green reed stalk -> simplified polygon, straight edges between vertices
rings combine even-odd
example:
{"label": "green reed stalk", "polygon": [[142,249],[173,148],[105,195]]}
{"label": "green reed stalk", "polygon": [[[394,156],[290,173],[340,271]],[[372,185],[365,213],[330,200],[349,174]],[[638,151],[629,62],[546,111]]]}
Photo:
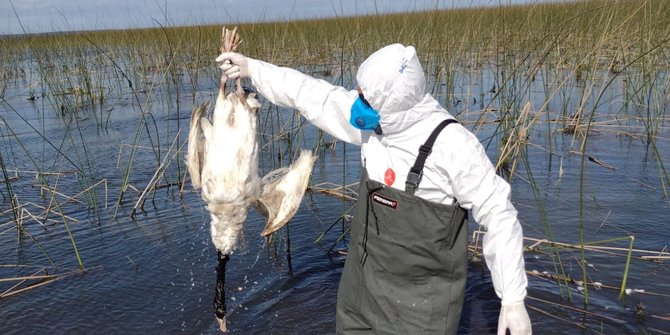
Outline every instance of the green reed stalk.
{"label": "green reed stalk", "polygon": [[[181,128],[180,123],[180,118],[179,113],[181,101],[181,92],[179,82],[179,75],[176,63],[176,56],[172,46],[172,42],[169,35],[164,27],[160,26],[165,38],[165,43],[167,46],[167,66],[165,70],[166,74],[170,77],[166,81],[167,85],[173,84],[175,95],[174,99],[170,98],[170,94],[173,90],[168,89],[168,101],[166,101],[168,112],[168,119],[170,119],[170,111],[172,111],[172,106],[171,101],[175,101],[175,114],[177,134],[177,140],[179,143],[179,136],[181,132],[177,131]],[[179,158],[181,156],[179,152],[177,154],[177,162],[176,166],[177,170],[177,175],[176,177],[177,181],[181,180],[182,168],[182,163],[183,159]],[[166,130],[166,136],[170,136],[170,124],[168,121],[168,126]],[[177,46],[179,49],[180,45]]]}
{"label": "green reed stalk", "polygon": [[621,299],[624,297],[626,285],[630,263],[633,246],[635,238],[634,236],[628,236],[628,238],[630,238],[629,248],[626,260],[626,262],[624,271],[620,290],[619,299]]}
{"label": "green reed stalk", "polygon": [[6,185],[7,189],[7,194],[6,198],[9,198],[10,203],[13,217],[19,231],[21,231],[24,229],[20,223],[21,222],[20,217],[20,207],[16,198],[16,196],[13,191],[12,185],[12,181],[7,170],[7,166],[4,160],[2,151],[0,151],[0,167],[2,170],[4,181]]}
{"label": "green reed stalk", "polygon": [[[78,180],[83,184],[82,188],[89,191],[85,192],[89,208],[93,208],[95,213],[99,215],[98,206],[97,192],[92,188],[93,182],[96,178],[94,159],[92,158],[87,145],[87,142],[82,132],[82,128],[77,118],[73,116],[74,121],[76,125],[76,130],[78,131],[79,141],[78,143],[81,143],[81,147],[87,164],[90,175],[84,175]],[[76,153],[77,151],[77,146],[73,141],[72,145]]]}
{"label": "green reed stalk", "polygon": [[[539,212],[539,217],[544,229],[544,236],[551,241],[555,241],[556,239],[551,226],[549,222],[544,204],[541,199],[540,190],[532,174],[532,170],[526,152],[522,150],[522,160],[525,166],[531,190],[533,191],[534,198]],[[567,299],[571,301],[571,292],[569,288],[568,276],[567,276],[558,248],[551,244],[549,245],[550,255],[555,273],[560,274],[564,281],[558,280],[559,288],[561,297],[565,298],[564,294],[567,294]]]}
{"label": "green reed stalk", "polygon": [[[619,299],[623,298],[625,294],[625,291],[632,254],[635,238],[633,235],[623,237],[594,241],[582,243],[577,247],[583,251],[585,246],[590,246],[609,243],[624,240],[629,240],[628,253],[627,251],[626,261],[623,272],[621,284],[620,289]],[[588,283],[585,280],[584,283]],[[587,284],[583,286],[588,286]]]}

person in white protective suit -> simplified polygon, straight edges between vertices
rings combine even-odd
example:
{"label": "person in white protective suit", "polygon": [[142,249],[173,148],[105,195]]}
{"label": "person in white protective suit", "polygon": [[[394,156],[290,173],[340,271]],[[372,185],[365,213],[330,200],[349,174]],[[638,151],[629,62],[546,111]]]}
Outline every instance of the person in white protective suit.
{"label": "person in white protective suit", "polygon": [[358,90],[348,90],[289,68],[280,67],[236,53],[223,53],[216,60],[229,78],[248,77],[259,93],[274,104],[297,109],[307,120],[338,139],[361,147],[362,173],[357,207],[352,226],[351,240],[338,292],[336,330],[338,334],[408,334],[423,333],[456,334],[462,309],[467,271],[467,211],[471,211],[475,220],[486,228],[483,251],[501,307],[498,323],[498,334],[531,334],[531,323],[524,304],[527,282],[524,266],[522,229],[510,199],[510,185],[498,176],[478,139],[458,122],[425,90],[426,80],[414,47],[392,44],[375,52],[360,65],[356,77]]}

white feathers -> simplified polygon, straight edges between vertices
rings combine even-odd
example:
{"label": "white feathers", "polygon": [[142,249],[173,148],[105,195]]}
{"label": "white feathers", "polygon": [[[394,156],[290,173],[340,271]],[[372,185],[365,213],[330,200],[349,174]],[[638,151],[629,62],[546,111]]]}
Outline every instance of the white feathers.
{"label": "white feathers", "polygon": [[193,187],[197,190],[201,188],[201,177],[200,173],[204,152],[205,139],[200,127],[200,120],[205,114],[209,106],[209,102],[205,102],[192,111],[188,141],[188,148],[186,164],[187,165]]}
{"label": "white feathers", "polygon": [[207,119],[201,119],[202,129],[206,140],[203,166],[201,174],[203,199],[209,204],[236,204],[248,207],[254,202],[260,191],[260,178],[258,174],[257,146],[256,141],[256,117],[257,111],[260,106],[255,97],[249,96],[247,100],[250,110],[246,109],[237,95],[231,93],[225,98],[220,94],[217,101],[213,115],[213,121],[211,125]]}
{"label": "white feathers", "polygon": [[282,168],[271,172],[262,179],[262,193],[257,203],[258,210],[267,218],[267,223],[264,229],[261,233],[262,236],[268,236],[285,225],[296,213],[307,186],[313,165],[316,159],[309,150],[303,150],[298,158],[288,169]]}
{"label": "white feathers", "polygon": [[208,104],[203,104],[194,110],[191,120],[187,163],[194,188],[201,188],[201,195],[211,216],[211,236],[215,247],[224,254],[230,254],[237,244],[239,233],[247,216],[248,207],[255,203],[260,193],[260,178],[258,174],[257,145],[256,141],[257,111],[260,105],[253,95],[246,98],[246,106],[236,94],[230,93],[226,97],[222,89],[217,99],[211,122],[204,116]]}

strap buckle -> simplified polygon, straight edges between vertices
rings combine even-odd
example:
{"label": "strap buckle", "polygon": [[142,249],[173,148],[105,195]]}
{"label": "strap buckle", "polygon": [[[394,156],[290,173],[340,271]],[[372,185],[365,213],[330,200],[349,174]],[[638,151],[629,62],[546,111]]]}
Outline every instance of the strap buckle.
{"label": "strap buckle", "polygon": [[408,186],[412,188],[412,189],[416,189],[418,186],[422,176],[422,171],[417,173],[418,172],[410,171],[407,176],[406,183],[406,187]]}

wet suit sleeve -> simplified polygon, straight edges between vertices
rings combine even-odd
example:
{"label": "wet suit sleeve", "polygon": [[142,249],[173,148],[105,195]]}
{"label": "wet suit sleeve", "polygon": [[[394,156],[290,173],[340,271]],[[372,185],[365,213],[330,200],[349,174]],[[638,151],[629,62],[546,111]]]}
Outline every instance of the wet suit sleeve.
{"label": "wet suit sleeve", "polygon": [[507,305],[524,300],[526,293],[527,281],[523,256],[523,239],[522,228],[517,217],[517,212],[510,200],[510,185],[496,174],[493,166],[478,139],[470,132],[460,125],[451,125],[447,130],[449,135],[447,139],[448,143],[439,146],[443,161],[446,162],[445,171],[452,183],[454,195],[462,207],[471,210],[475,220],[487,229],[483,241],[483,253],[488,267],[491,273],[494,288],[503,305]]}
{"label": "wet suit sleeve", "polygon": [[361,145],[361,131],[352,127],[349,123],[350,109],[358,94],[354,91],[349,91],[342,87],[335,86],[324,80],[314,78],[293,69],[281,67],[255,59],[249,59],[249,64],[252,83],[261,95],[274,104],[296,109],[311,123],[335,137],[343,141],[357,145]]}

